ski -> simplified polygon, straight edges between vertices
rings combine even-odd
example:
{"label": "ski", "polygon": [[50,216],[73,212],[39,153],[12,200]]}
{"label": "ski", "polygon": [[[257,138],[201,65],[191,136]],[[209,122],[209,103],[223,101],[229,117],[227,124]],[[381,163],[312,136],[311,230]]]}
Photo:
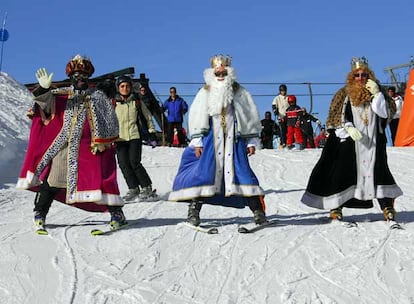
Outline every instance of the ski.
{"label": "ski", "polygon": [[275,220],[271,220],[267,222],[262,224],[253,226],[254,227],[244,226],[239,226],[238,228],[238,232],[241,233],[253,233],[270,226],[273,226],[280,223],[279,221]]}
{"label": "ski", "polygon": [[36,234],[41,235],[48,235],[48,232],[44,227],[40,228],[40,227],[36,229],[35,232]]}
{"label": "ski", "polygon": [[92,236],[108,235],[120,230],[121,230],[129,226],[127,222],[126,224],[122,225],[117,228],[112,227],[114,226],[109,225],[106,228],[102,229],[92,229],[90,232]]}
{"label": "ski", "polygon": [[388,224],[389,229],[394,230],[401,230],[405,229],[397,222],[392,220],[388,220],[390,221],[387,221],[387,226]]}
{"label": "ski", "polygon": [[318,219],[325,223],[336,224],[340,225],[346,228],[353,228],[358,227],[358,223],[354,221],[350,221],[341,219],[333,219],[329,217],[325,217]]}
{"label": "ski", "polygon": [[347,228],[351,228],[358,227],[358,223],[354,221],[338,220],[331,220],[331,222],[335,222],[340,223],[343,227]]}
{"label": "ski", "polygon": [[188,222],[182,222],[182,225],[186,226],[190,228],[199,232],[210,234],[218,234],[218,230],[217,227],[198,226],[195,226]]}

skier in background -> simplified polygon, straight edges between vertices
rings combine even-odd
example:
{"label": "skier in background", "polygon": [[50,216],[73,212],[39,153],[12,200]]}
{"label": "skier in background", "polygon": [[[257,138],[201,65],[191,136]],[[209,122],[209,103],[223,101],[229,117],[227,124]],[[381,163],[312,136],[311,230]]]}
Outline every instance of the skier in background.
{"label": "skier in background", "polygon": [[300,151],[304,149],[302,130],[300,128],[303,115],[302,109],[297,104],[296,95],[289,95],[287,99],[290,106],[286,109],[287,131],[287,140],[286,138],[287,148],[290,150],[294,148],[294,143],[298,144]]}
{"label": "skier in background", "polygon": [[319,119],[307,112],[306,108],[302,108],[301,126],[300,127],[302,132],[303,138],[303,146],[306,148],[315,148],[314,139],[314,132],[312,124],[312,122],[315,122],[320,127],[321,123]]}
{"label": "skier in background", "polygon": [[265,118],[261,120],[262,129],[260,137],[261,138],[262,148],[265,149],[273,149],[273,136],[279,134],[278,129],[279,131],[279,128],[276,123],[272,118],[271,120],[271,113],[272,112],[268,111],[265,114]]}
{"label": "skier in background", "polygon": [[272,104],[272,109],[274,113],[275,117],[278,117],[278,121],[280,128],[280,148],[282,148],[286,147],[287,129],[286,109],[290,106],[287,100],[288,97],[287,92],[287,87],[284,83],[279,86],[279,94],[273,99]]}

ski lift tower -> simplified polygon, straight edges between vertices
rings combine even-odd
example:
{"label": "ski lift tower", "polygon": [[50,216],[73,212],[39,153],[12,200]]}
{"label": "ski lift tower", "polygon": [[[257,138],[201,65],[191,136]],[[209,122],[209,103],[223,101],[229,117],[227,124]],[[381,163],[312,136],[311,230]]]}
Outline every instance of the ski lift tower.
{"label": "ski lift tower", "polygon": [[391,84],[395,86],[397,90],[400,94],[404,94],[406,83],[406,81],[402,82],[399,82],[396,77],[394,71],[394,70],[408,67],[410,70],[413,66],[414,68],[414,59],[412,55],[409,63],[399,65],[388,67],[384,69],[384,72],[388,72],[390,76],[391,82]]}

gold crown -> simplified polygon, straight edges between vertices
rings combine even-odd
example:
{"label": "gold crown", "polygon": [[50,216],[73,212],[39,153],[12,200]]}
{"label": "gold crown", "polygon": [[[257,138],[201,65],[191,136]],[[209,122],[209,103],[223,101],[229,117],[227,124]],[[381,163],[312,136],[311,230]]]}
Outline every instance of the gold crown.
{"label": "gold crown", "polygon": [[79,54],[70,59],[66,66],[66,75],[70,77],[73,73],[78,72],[82,72],[88,75],[89,77],[94,73],[95,69],[91,61],[88,57],[84,56],[80,56]]}
{"label": "gold crown", "polygon": [[216,55],[210,58],[211,67],[214,68],[214,69],[219,67],[222,66],[226,67],[231,65],[231,60],[232,60],[231,56],[227,55],[226,56],[219,54],[220,55]]}
{"label": "gold crown", "polygon": [[364,56],[360,57],[352,57],[351,64],[351,66],[352,70],[361,68],[366,67],[368,67],[368,61],[366,57]]}

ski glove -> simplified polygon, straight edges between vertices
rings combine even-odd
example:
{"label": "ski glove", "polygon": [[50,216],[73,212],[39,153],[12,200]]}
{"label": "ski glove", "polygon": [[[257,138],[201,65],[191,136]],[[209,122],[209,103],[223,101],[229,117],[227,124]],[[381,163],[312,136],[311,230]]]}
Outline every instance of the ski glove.
{"label": "ski glove", "polygon": [[345,129],[351,138],[355,141],[357,141],[361,139],[362,138],[362,134],[360,132],[357,128],[350,126],[346,127],[345,128]]}
{"label": "ski glove", "polygon": [[379,87],[377,83],[374,81],[370,79],[368,79],[366,84],[366,88],[369,90],[371,94],[375,96],[379,91]]}
{"label": "ski glove", "polygon": [[45,68],[39,68],[36,73],[36,77],[40,86],[45,89],[49,89],[49,88],[51,85],[52,81],[53,73],[48,74]]}

